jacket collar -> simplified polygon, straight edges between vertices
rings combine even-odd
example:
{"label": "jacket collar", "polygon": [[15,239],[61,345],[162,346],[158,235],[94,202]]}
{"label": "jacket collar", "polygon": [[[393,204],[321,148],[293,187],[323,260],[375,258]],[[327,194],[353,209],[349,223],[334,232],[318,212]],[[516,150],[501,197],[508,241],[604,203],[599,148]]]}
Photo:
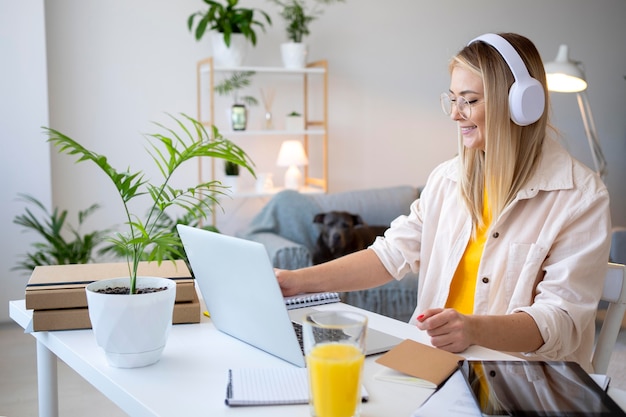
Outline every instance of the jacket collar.
{"label": "jacket collar", "polygon": [[[536,169],[529,179],[526,185],[522,188],[518,194],[518,198],[528,198],[536,195],[538,191],[547,191],[571,189],[573,186],[573,160],[569,153],[554,139],[546,137],[542,146],[542,149]],[[447,164],[443,172],[443,176],[457,183],[457,177],[459,161],[458,155],[453,161],[453,163]]]}

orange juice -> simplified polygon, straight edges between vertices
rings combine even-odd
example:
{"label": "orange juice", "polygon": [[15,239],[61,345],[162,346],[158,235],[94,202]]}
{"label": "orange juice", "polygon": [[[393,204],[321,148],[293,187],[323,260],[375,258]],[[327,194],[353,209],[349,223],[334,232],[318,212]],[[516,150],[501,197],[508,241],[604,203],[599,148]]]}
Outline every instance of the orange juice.
{"label": "orange juice", "polygon": [[314,412],[316,417],[350,417],[354,415],[357,409],[357,405],[360,401],[361,372],[364,360],[364,355],[355,345],[336,343],[328,343],[315,346],[307,356],[307,363],[309,374],[309,379]]}

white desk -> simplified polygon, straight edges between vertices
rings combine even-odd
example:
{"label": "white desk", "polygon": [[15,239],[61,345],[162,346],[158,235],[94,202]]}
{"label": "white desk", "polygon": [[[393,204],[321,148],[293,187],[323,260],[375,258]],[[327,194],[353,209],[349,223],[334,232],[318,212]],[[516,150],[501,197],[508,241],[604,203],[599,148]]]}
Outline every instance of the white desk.
{"label": "white desk", "polygon": [[[144,368],[130,369],[112,368],[107,364],[103,353],[96,344],[92,330],[79,330],[31,333],[37,340],[37,351],[40,417],[58,417],[58,401],[56,363],[57,356],[127,413],[132,416],[213,416],[310,416],[307,405],[229,408],[224,402],[228,369],[240,367],[287,367],[292,365],[237,340],[216,330],[211,321],[203,316],[201,324],[174,325],[160,362]],[[374,362],[375,357],[368,357],[365,363],[364,383],[370,395],[370,400],[362,406],[362,417],[387,416],[409,416],[430,394],[432,390],[373,379],[383,367]],[[428,344],[426,335],[414,326],[379,315],[367,312],[371,327],[391,333],[403,338],[409,338]],[[33,313],[25,308],[24,300],[10,301],[10,317],[24,328],[28,326]],[[486,359],[512,359],[508,355],[479,347],[471,347],[463,356]],[[319,309],[356,309],[343,303],[315,307]],[[619,401],[623,408],[626,402]]]}

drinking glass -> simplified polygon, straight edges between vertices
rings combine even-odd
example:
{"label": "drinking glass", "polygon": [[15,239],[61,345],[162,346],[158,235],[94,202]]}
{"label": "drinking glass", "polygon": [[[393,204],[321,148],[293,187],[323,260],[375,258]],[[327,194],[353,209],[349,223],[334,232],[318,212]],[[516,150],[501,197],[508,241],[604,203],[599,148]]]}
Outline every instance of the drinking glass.
{"label": "drinking glass", "polygon": [[365,355],[365,341],[367,326],[367,317],[361,314],[345,311],[319,311],[306,315],[303,325],[303,338],[309,377],[310,393],[310,403],[311,417],[356,417],[360,415],[362,372]]}

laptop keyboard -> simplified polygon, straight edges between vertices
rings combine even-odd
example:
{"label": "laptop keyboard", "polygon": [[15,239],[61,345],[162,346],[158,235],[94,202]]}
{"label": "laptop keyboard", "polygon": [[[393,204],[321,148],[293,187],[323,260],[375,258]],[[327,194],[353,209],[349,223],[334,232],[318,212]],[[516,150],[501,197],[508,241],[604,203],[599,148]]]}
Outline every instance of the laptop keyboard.
{"label": "laptop keyboard", "polygon": [[301,324],[296,322],[292,322],[293,327],[303,355],[305,354],[304,350],[302,325]]}
{"label": "laptop keyboard", "polygon": [[[313,331],[322,332],[326,332],[330,334],[330,341],[339,341],[347,339],[348,337],[343,331],[334,329],[330,329],[324,330],[316,329]],[[302,324],[291,321],[298,340],[302,352],[304,355],[304,349]]]}

